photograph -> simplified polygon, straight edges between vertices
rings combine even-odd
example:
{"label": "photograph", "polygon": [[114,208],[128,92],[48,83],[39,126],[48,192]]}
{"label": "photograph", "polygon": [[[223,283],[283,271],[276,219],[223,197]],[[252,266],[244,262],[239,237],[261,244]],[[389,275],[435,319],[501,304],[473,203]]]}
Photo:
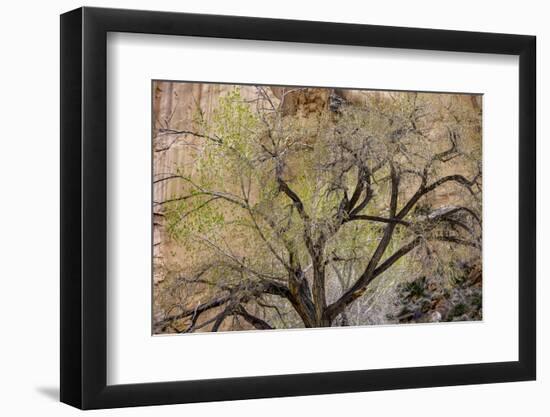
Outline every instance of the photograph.
{"label": "photograph", "polygon": [[152,186],[152,335],[215,332],[304,329],[334,327],[466,322],[483,320],[482,225],[482,122],[483,94],[472,92],[408,91],[153,80],[151,86]]}

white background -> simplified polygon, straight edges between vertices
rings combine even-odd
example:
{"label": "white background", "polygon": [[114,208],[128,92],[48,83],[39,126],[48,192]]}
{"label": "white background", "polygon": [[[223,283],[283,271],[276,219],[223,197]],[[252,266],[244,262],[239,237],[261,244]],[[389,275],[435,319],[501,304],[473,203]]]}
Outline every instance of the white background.
{"label": "white background", "polygon": [[[3,7],[0,27],[2,31],[2,96],[1,105],[3,146],[0,165],[3,195],[2,214],[2,300],[0,304],[3,332],[0,355],[2,410],[4,415],[74,415],[77,411],[56,402],[58,387],[58,334],[59,211],[58,92],[59,88],[58,13],[82,5],[73,1],[59,1],[55,4],[9,2]],[[312,413],[327,415],[351,413],[418,416],[435,415],[457,416],[474,415],[548,415],[549,407],[547,393],[550,389],[550,367],[547,357],[550,341],[550,306],[542,303],[550,290],[548,279],[550,268],[544,258],[550,246],[550,222],[539,214],[539,274],[538,299],[539,361],[537,382],[382,392],[192,405],[104,411],[93,413],[101,415],[175,415],[188,414],[237,416]],[[422,2],[393,1],[368,4],[350,1],[304,2],[289,1],[265,2],[233,0],[229,2],[202,0],[198,2],[134,1],[89,1],[87,5],[229,14],[234,14],[379,24],[534,34],[538,36],[538,74],[547,67],[550,52],[547,45],[550,34],[543,2],[532,1],[512,2],[483,2],[464,0],[451,6],[438,1]],[[543,192],[543,186],[550,178],[550,166],[542,164],[550,150],[541,137],[548,135],[548,125],[541,120],[550,93],[548,84],[539,78],[538,88],[539,148],[539,213],[549,212],[550,204],[548,192]]]}
{"label": "white background", "polygon": [[[511,56],[415,51],[233,40],[217,40],[129,34],[110,34],[108,38],[108,243],[108,384],[115,384],[332,371],[508,361],[517,361],[518,208],[518,57]],[[401,90],[483,92],[484,215],[483,226],[483,253],[484,289],[483,322],[406,326],[378,326],[268,332],[239,332],[156,337],[150,336],[151,264],[151,217],[150,140],[151,79],[168,79],[334,86],[345,87],[393,88]],[[203,359],[174,361],[182,352],[189,358],[208,358],[206,367]],[[502,224],[506,224],[507,239],[502,239]],[[289,353],[298,348],[307,354],[297,355]],[[224,62],[223,71],[217,65]]]}

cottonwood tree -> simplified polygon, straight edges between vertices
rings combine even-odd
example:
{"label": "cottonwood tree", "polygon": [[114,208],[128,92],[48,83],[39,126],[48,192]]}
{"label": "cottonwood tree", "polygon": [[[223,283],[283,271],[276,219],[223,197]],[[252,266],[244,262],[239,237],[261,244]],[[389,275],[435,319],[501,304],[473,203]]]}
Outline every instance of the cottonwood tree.
{"label": "cottonwood tree", "polygon": [[188,130],[160,129],[158,135],[187,148],[190,163],[178,165],[172,172],[155,172],[154,182],[179,181],[181,191],[166,200],[154,202],[155,210],[164,213],[166,233],[181,255],[180,267],[172,270],[170,278],[163,282],[163,311],[154,324],[156,332],[188,332],[245,326],[261,329],[345,325],[353,304],[367,294],[378,278],[400,267],[400,272],[424,267],[426,260],[443,255],[445,264],[469,254],[477,257],[481,248],[481,148],[479,111],[460,96],[416,93],[365,93],[352,103],[340,97],[315,111],[282,112],[286,98],[303,93],[302,89],[288,89],[277,99],[268,88],[256,87],[254,98],[244,101],[238,88],[222,97],[212,116],[205,118],[200,111]]}

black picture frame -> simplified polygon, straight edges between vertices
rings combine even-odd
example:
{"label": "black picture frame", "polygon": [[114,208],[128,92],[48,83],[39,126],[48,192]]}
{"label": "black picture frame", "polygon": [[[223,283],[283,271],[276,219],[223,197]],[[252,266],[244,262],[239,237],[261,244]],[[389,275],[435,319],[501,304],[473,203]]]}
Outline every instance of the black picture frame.
{"label": "black picture frame", "polygon": [[[82,409],[105,408],[351,392],[534,380],[536,376],[536,250],[536,118],[536,38],[531,36],[272,19],[96,8],[85,7],[61,15],[61,363],[61,401]],[[119,385],[107,386],[107,110],[106,40],[108,32],[120,32],[328,44],[514,55],[519,56],[519,304],[519,361],[505,362],[266,376]]]}

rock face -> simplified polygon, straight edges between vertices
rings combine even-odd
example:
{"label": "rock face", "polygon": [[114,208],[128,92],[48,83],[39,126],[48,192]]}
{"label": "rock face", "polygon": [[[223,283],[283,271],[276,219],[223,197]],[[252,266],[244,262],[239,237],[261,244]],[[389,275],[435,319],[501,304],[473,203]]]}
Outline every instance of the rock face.
{"label": "rock face", "polygon": [[[155,169],[153,181],[154,219],[153,236],[154,244],[154,282],[157,283],[163,280],[166,272],[164,262],[169,245],[160,245],[166,237],[163,228],[163,215],[159,203],[168,200],[180,192],[181,183],[174,181],[161,181],[167,174],[175,172],[179,166],[191,163],[188,149],[177,141],[183,136],[172,132],[190,131],[198,128],[196,120],[198,113],[208,121],[219,101],[220,97],[234,89],[235,85],[198,83],[170,82],[159,81],[153,83],[153,161]],[[272,97],[275,104],[282,107],[285,114],[307,117],[320,112],[329,106],[330,96],[334,93],[334,89],[281,87],[268,87],[263,90]],[[239,86],[241,96],[246,100],[253,100],[258,92],[256,86]],[[189,143],[196,139],[187,135],[184,139]],[[341,92],[342,97],[346,94]]]}
{"label": "rock face", "polygon": [[299,89],[301,88],[271,87],[271,90],[277,99],[281,100],[281,105],[284,115],[295,115],[297,114],[306,117],[312,114],[320,113],[324,109],[328,107],[329,97],[331,93],[332,89],[308,88]]}
{"label": "rock face", "polygon": [[[174,167],[186,162],[186,149],[174,142],[175,135],[167,134],[166,130],[180,131],[198,127],[194,121],[199,111],[206,120],[212,114],[218,103],[220,97],[234,89],[235,85],[225,84],[216,84],[173,82],[158,81],[153,83],[153,133],[154,141],[153,146],[155,173],[160,174],[173,171]],[[386,93],[355,90],[348,90],[325,88],[267,87],[266,91],[275,98],[274,103],[282,107],[285,114],[307,117],[328,108],[334,109],[343,102],[362,103],[366,94],[374,94],[381,96]],[[178,190],[175,182],[160,182],[154,184],[153,196],[155,201],[163,201]],[[255,86],[239,85],[241,96],[246,100],[254,100],[257,91]]]}
{"label": "rock face", "polygon": [[[153,162],[154,166],[153,191],[153,215],[154,219],[153,232],[154,279],[155,284],[163,280],[166,272],[165,257],[170,249],[169,245],[160,245],[166,238],[163,226],[163,215],[160,203],[174,197],[180,190],[181,184],[176,181],[162,181],[166,176],[177,171],[178,167],[191,162],[187,149],[178,142],[183,136],[172,132],[192,130],[197,127],[195,120],[199,111],[207,119],[216,107],[220,97],[233,89],[233,85],[196,83],[170,82],[159,81],[153,83]],[[252,98],[253,88],[244,86],[240,92],[244,98]]]}
{"label": "rock face", "polygon": [[[177,171],[178,167],[193,164],[187,147],[182,145],[181,140],[191,143],[197,139],[180,132],[198,129],[196,118],[200,114],[206,121],[212,115],[221,97],[234,89],[235,85],[223,84],[172,82],[158,81],[153,83],[153,159],[154,167],[153,190],[153,210],[154,224],[153,231],[155,284],[161,281],[165,275],[164,260],[168,252],[172,250],[171,246],[159,244],[166,238],[163,228],[163,216],[161,203],[181,193],[181,181],[163,181],[164,177]],[[377,100],[390,100],[391,92],[360,90],[351,90],[331,88],[306,88],[273,86],[262,88],[273,100],[274,105],[280,106],[285,114],[307,118],[320,112],[325,109],[338,112],[339,107],[346,103],[364,105],[366,95],[374,96]],[[442,188],[429,197],[431,204],[436,206],[453,204],[453,191]],[[253,101],[257,94],[257,86],[241,85],[239,90],[243,99]],[[464,95],[458,98],[471,105],[477,111],[481,111],[481,96]]]}

